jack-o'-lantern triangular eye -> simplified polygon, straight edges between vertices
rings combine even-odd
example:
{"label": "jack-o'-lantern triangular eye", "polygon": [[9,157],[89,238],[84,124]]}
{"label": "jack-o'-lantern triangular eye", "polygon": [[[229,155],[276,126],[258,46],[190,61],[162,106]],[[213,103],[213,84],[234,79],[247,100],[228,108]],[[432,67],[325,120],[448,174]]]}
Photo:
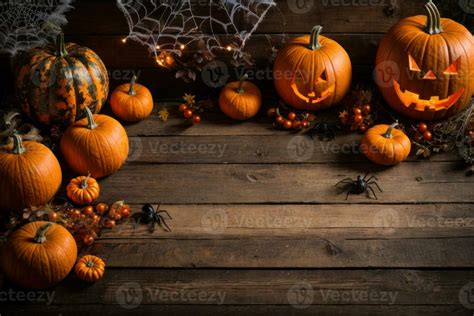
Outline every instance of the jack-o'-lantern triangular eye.
{"label": "jack-o'-lantern triangular eye", "polygon": [[459,65],[460,61],[460,58],[459,58],[451,64],[443,73],[446,75],[454,75],[458,74]]}
{"label": "jack-o'-lantern triangular eye", "polygon": [[411,54],[408,54],[409,60],[409,69],[412,71],[417,72],[421,72],[421,70],[420,68],[413,57],[412,58]]}
{"label": "jack-o'-lantern triangular eye", "polygon": [[322,81],[326,81],[328,80],[327,76],[327,72],[325,69],[321,74],[317,81],[319,82]]}

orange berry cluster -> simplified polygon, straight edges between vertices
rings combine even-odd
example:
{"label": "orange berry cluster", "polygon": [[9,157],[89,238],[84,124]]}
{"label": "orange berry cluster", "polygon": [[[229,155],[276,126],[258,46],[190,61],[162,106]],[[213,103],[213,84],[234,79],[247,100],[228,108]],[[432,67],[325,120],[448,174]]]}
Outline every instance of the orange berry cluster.
{"label": "orange berry cluster", "polygon": [[281,126],[285,129],[301,130],[309,128],[311,123],[315,118],[315,116],[308,112],[304,112],[300,114],[292,111],[288,112],[287,116],[282,115],[280,108],[269,108],[267,111],[267,116],[274,119],[275,125]]}
{"label": "orange berry cluster", "polygon": [[64,212],[58,212],[53,210],[49,211],[47,215],[49,221],[62,223],[84,246],[88,246],[92,245],[97,237],[97,233],[100,227],[114,228],[118,222],[131,216],[131,210],[129,206],[120,201],[115,203],[111,206],[105,203],[99,203],[94,206],[90,205],[86,206],[81,209],[71,207],[66,209]]}
{"label": "orange berry cluster", "polygon": [[199,124],[201,121],[201,117],[199,114],[195,114],[200,112],[199,108],[194,104],[186,104],[184,103],[180,105],[179,110],[179,111],[183,113],[184,118],[189,119],[191,119],[193,124]]}
{"label": "orange berry cluster", "polygon": [[428,125],[426,123],[422,122],[420,122],[417,126],[416,132],[414,136],[414,140],[417,141],[423,140],[426,141],[431,141],[433,137],[432,133],[429,129]]}
{"label": "orange berry cluster", "polygon": [[358,130],[363,133],[374,123],[371,116],[372,109],[370,104],[364,104],[366,105],[352,107],[352,110],[345,110],[339,114],[339,118],[342,124],[347,126],[351,125],[351,130]]}

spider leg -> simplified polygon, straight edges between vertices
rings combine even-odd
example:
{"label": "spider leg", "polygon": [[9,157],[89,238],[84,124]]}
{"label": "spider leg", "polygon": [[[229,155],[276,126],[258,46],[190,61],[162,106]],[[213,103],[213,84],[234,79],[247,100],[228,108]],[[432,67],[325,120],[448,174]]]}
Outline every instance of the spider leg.
{"label": "spider leg", "polygon": [[171,232],[171,229],[170,228],[163,217],[160,216],[157,221],[160,226],[161,227],[165,230],[169,232]]}
{"label": "spider leg", "polygon": [[345,200],[348,200],[349,195],[351,191],[349,190],[348,189]]}
{"label": "spider leg", "polygon": [[346,178],[342,180],[335,184],[335,186],[337,186],[342,183],[348,183],[346,181],[350,180],[351,181],[353,180],[350,178]]}
{"label": "spider leg", "polygon": [[375,192],[371,186],[367,186],[367,197],[371,198],[369,192],[370,189],[370,193],[371,191],[376,200],[378,200],[377,196]]}
{"label": "spider leg", "polygon": [[165,210],[162,210],[157,213],[163,213],[165,214],[170,218],[168,219],[172,219],[171,215]]}
{"label": "spider leg", "polygon": [[370,173],[370,171],[368,171],[363,178],[364,181]]}
{"label": "spider leg", "polygon": [[373,184],[381,191],[379,192],[383,192],[383,191],[380,187],[377,182],[373,181],[366,183],[369,185]]}

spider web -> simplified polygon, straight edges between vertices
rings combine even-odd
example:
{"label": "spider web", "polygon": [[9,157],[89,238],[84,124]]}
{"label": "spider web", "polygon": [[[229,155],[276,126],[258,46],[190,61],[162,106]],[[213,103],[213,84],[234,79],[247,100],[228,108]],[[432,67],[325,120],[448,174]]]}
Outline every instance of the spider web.
{"label": "spider web", "polygon": [[7,0],[2,0],[0,3],[0,53],[7,53],[15,56],[19,51],[27,50],[34,47],[46,44],[50,39],[55,37],[60,31],[60,26],[67,23],[64,13],[72,8],[71,3],[75,0],[31,0],[27,1]]}
{"label": "spider web", "polygon": [[[177,1],[165,0],[157,1],[135,0],[117,0],[117,5],[125,16],[129,27],[129,38],[147,46],[150,52],[157,56],[159,51],[169,51],[181,56],[181,49],[182,45],[188,46],[197,41],[198,48],[212,54],[227,47],[231,47],[234,55],[238,56],[244,48],[248,40],[264,19],[269,10],[277,4],[272,0],[210,0],[206,3],[202,1],[188,0]],[[230,43],[222,43],[222,36],[217,35],[231,35],[232,39]]]}

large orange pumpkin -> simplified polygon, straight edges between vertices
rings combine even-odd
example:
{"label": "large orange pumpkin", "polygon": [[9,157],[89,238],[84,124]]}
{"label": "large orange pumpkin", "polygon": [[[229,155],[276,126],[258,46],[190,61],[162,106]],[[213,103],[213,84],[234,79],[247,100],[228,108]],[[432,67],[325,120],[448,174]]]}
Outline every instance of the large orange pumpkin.
{"label": "large orange pumpkin", "polygon": [[97,114],[93,115],[90,110],[86,107],[86,118],[80,120],[76,122],[66,130],[60,142],[61,151],[66,161],[73,171],[79,174],[89,174],[94,178],[99,178],[110,175],[119,169],[124,163],[128,155],[129,148],[128,139],[126,132],[122,125],[116,120],[109,116]]}
{"label": "large orange pumpkin", "polygon": [[72,235],[62,226],[54,223],[39,221],[29,223],[21,227],[10,235],[0,257],[3,272],[13,283],[21,287],[35,289],[43,289],[51,287],[63,280],[73,268],[77,257],[77,245]]}
{"label": "large orange pumpkin", "polygon": [[248,75],[244,75],[239,81],[232,82],[224,86],[220,94],[219,103],[221,110],[228,116],[236,120],[245,120],[254,117],[259,111],[261,107],[262,101],[261,93],[258,87],[254,84],[246,80]]}
{"label": "large orange pumpkin", "polygon": [[94,113],[98,113],[107,99],[109,84],[108,74],[105,66],[95,52],[88,48],[72,43],[64,43],[64,34],[59,34],[56,45],[51,45],[44,48],[34,48],[18,61],[17,78],[16,82],[18,99],[22,109],[30,118],[42,124],[49,125],[54,123],[60,125],[70,125],[79,118],[83,116],[83,111],[86,106]]}
{"label": "large orange pumpkin", "polygon": [[474,42],[472,34],[462,25],[449,19],[441,18],[440,13],[432,1],[425,6],[429,16],[420,15],[404,19],[394,26],[384,37],[379,47],[376,59],[375,80],[388,104],[397,111],[414,119],[423,120],[435,120],[442,119],[460,111],[465,108],[474,92]]}
{"label": "large orange pumpkin", "polygon": [[62,174],[59,162],[49,148],[37,142],[22,142],[20,135],[13,135],[13,146],[6,146],[0,149],[0,210],[21,211],[26,207],[35,206],[40,206],[48,202],[53,197],[60,187],[62,179]]}
{"label": "large orange pumpkin", "polygon": [[315,26],[310,35],[303,36],[293,39],[279,51],[275,61],[273,70],[275,87],[280,97],[288,104],[298,109],[305,110],[317,110],[327,108],[337,103],[346,95],[350,88],[352,72],[351,62],[347,53],[336,41],[320,35],[322,26]]}

